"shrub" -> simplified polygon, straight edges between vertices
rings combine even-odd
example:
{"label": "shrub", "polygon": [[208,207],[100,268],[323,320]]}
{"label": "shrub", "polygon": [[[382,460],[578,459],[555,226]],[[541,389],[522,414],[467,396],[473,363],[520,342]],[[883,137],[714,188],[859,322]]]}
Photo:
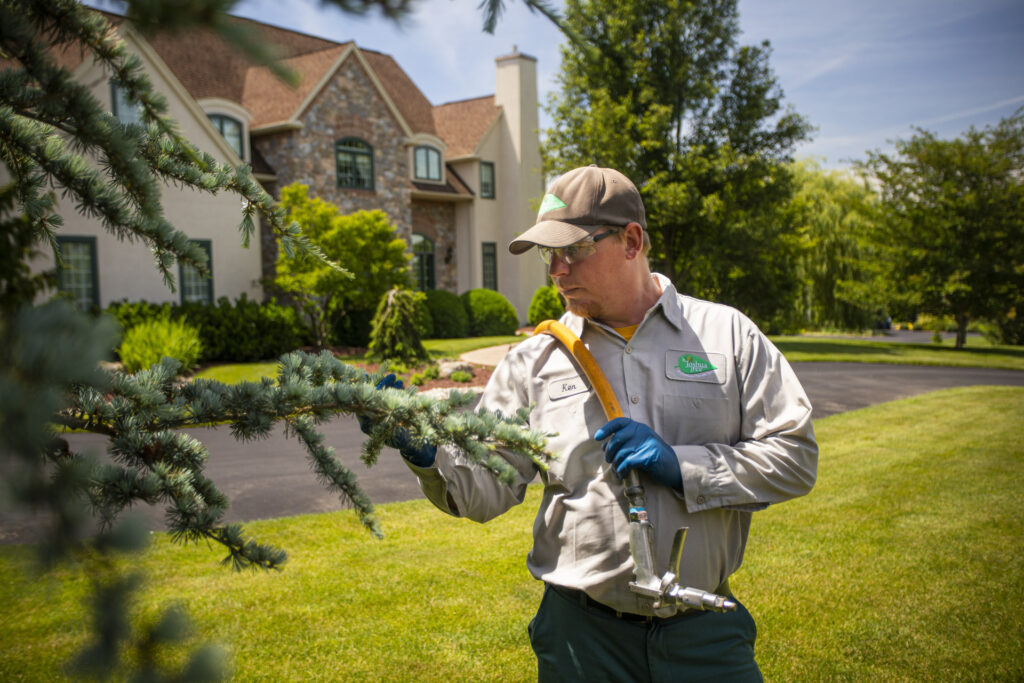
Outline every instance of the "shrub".
{"label": "shrub", "polygon": [[469,320],[464,306],[459,297],[454,293],[442,290],[427,290],[426,295],[426,305],[430,313],[433,323],[432,338],[461,338],[469,335]]}
{"label": "shrub", "polygon": [[417,333],[416,325],[409,322],[414,320],[417,300],[423,298],[423,294],[406,289],[396,288],[389,291],[382,297],[371,327],[371,339],[369,345],[369,356],[381,360],[391,360],[406,363],[425,360],[429,357]]}
{"label": "shrub", "polygon": [[450,375],[450,379],[456,382],[467,383],[473,380],[473,376],[471,373],[464,371],[460,370],[454,372]]}
{"label": "shrub", "polygon": [[124,332],[144,322],[168,318],[182,321],[198,329],[203,348],[202,361],[244,362],[275,358],[312,342],[312,335],[295,310],[272,301],[260,303],[249,300],[243,295],[234,304],[222,296],[215,305],[194,302],[183,304],[136,302],[125,301],[112,303],[105,312],[113,317]]}
{"label": "shrub", "polygon": [[547,285],[537,289],[532,298],[528,313],[528,320],[531,325],[536,325],[545,320],[552,319],[558,320],[565,311],[564,304],[554,285]]}
{"label": "shrub", "polygon": [[123,339],[118,353],[126,371],[133,372],[148,368],[166,356],[176,359],[181,363],[183,373],[195,368],[201,355],[202,347],[198,330],[180,320],[167,317],[140,323],[126,332]]}
{"label": "shrub", "polygon": [[518,326],[518,316],[516,310],[508,300],[498,292],[488,289],[474,289],[463,293],[461,297],[469,322],[469,336],[481,336],[510,335],[514,334]]}
{"label": "shrub", "polygon": [[429,308],[425,294],[421,292],[416,298],[415,305],[414,325],[420,339],[434,338],[434,326],[433,317]]}

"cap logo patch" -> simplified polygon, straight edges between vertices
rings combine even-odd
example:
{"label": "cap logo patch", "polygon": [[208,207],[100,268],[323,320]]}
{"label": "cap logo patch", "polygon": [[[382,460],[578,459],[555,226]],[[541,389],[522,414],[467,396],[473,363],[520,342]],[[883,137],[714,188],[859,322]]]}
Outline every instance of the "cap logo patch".
{"label": "cap logo patch", "polygon": [[539,211],[538,215],[546,213],[553,210],[564,208],[567,206],[563,201],[553,194],[548,193],[544,195]]}

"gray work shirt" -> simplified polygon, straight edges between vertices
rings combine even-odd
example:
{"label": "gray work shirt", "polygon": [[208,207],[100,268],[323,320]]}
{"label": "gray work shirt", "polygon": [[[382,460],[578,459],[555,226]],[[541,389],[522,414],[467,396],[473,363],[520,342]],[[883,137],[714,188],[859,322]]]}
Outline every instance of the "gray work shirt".
{"label": "gray work shirt", "polygon": [[[580,336],[607,377],[626,416],[650,426],[674,448],[682,473],[683,491],[672,490],[641,473],[654,534],[654,555],[658,576],[667,570],[672,541],[677,528],[689,527],[677,583],[712,592],[740,566],[753,511],[807,493],[816,481],[817,449],[811,421],[811,405],[788,361],[748,318],[733,308],[678,294],[668,278],[655,274],[663,293],[647,314],[629,342],[605,325],[566,312],[560,321]],[[510,451],[502,454],[520,475],[511,486],[501,483],[455,448],[440,448],[432,468],[412,467],[426,496],[443,511],[484,523],[523,501],[527,484],[539,473],[545,488],[534,526],[534,544],[526,562],[533,576],[546,582],[586,591],[593,598],[621,612],[652,614],[650,603],[629,591],[634,564],[630,553],[626,502],[623,487],[592,435],[607,421],[600,403],[564,346],[548,335],[536,335],[515,346],[494,371],[478,407],[508,415],[531,404],[530,428],[549,435],[548,449],[559,456],[547,472],[539,472],[529,459]]]}

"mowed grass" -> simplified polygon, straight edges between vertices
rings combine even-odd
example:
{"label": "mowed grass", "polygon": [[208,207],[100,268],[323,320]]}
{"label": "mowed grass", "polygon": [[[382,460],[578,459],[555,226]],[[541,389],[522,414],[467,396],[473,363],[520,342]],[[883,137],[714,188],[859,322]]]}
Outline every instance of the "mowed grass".
{"label": "mowed grass", "polygon": [[[1024,675],[1024,524],[1019,511],[1024,482],[1024,388],[974,387],[943,391],[823,419],[815,423],[821,449],[818,485],[809,496],[755,514],[744,565],[730,583],[759,622],[758,658],[768,681],[879,681],[1020,680]],[[525,631],[542,591],[523,566],[540,492],[534,485],[523,505],[485,525],[449,518],[422,501],[382,505],[379,510],[387,536],[382,542],[369,538],[349,511],[249,523],[245,528],[257,538],[286,547],[291,557],[283,572],[238,575],[216,565],[223,553],[215,549],[176,546],[158,534],[150,551],[130,561],[149,576],[138,610],[144,620],[171,603],[183,604],[197,624],[196,640],[226,643],[237,680],[454,681],[533,681],[536,669]],[[4,636],[0,642],[0,677],[4,680],[59,680],[56,672],[82,638],[84,579],[64,572],[41,579],[26,578],[27,548],[0,548],[0,607]]]}
{"label": "mowed grass", "polygon": [[[208,366],[197,373],[197,377],[214,380],[227,384],[232,384],[244,381],[258,381],[263,377],[277,378],[278,373],[278,360],[247,363],[228,363]],[[424,346],[433,359],[455,358],[468,351],[487,347],[522,342],[523,336],[490,336],[453,339],[431,339],[423,341]],[[363,356],[348,356],[341,359],[347,362],[355,362],[365,360]]]}
{"label": "mowed grass", "polygon": [[772,341],[783,353],[790,362],[824,361],[829,362],[855,362],[970,367],[1024,370],[1024,346],[994,346],[982,341],[970,340],[977,345],[969,344],[962,349],[956,349],[950,341],[943,344],[921,344],[808,336],[772,336]]}

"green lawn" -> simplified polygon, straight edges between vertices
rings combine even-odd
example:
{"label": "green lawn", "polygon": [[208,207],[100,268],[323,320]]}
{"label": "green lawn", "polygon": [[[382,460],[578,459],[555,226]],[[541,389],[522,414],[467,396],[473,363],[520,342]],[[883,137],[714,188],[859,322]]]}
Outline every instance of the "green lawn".
{"label": "green lawn", "polygon": [[983,341],[975,341],[975,345],[969,344],[959,351],[949,342],[942,344],[917,344],[808,336],[772,336],[772,340],[791,362],[804,361],[827,361],[884,363],[978,367],[1024,370],[1024,346],[992,346]]}
{"label": "green lawn", "polygon": [[[826,418],[815,423],[822,451],[818,484],[809,496],[756,514],[744,565],[730,583],[759,623],[758,657],[768,681],[877,681],[1020,680],[1024,675],[1024,523],[1019,510],[1024,481],[1024,388],[975,387],[944,391]],[[250,533],[288,549],[291,559],[280,574],[235,574],[216,565],[222,553],[211,549],[174,546],[157,534],[152,549],[136,561],[150,576],[140,609],[144,616],[179,600],[197,622],[198,638],[227,644],[238,680],[453,681],[532,681],[536,673],[525,630],[542,592],[523,566],[540,491],[532,486],[525,504],[485,526],[448,518],[421,500],[378,507],[387,537],[381,542],[370,538],[349,511],[249,523]],[[48,681],[81,638],[84,580],[63,574],[41,580],[24,577],[25,548],[0,547],[0,608],[5,636],[0,640],[0,679]]]}
{"label": "green lawn", "polygon": [[[950,344],[914,344],[807,336],[778,336],[771,339],[791,362],[802,361],[825,361],[860,362],[977,367],[1024,370],[1024,346],[992,346],[982,342],[958,351]],[[212,365],[199,372],[197,376],[232,384],[244,380],[257,381],[263,376],[275,377],[277,373],[277,361],[254,363]],[[521,335],[473,338],[424,340],[424,345],[434,358],[456,358],[463,353],[479,348],[515,343],[522,340]],[[347,360],[363,360],[353,357]]]}

